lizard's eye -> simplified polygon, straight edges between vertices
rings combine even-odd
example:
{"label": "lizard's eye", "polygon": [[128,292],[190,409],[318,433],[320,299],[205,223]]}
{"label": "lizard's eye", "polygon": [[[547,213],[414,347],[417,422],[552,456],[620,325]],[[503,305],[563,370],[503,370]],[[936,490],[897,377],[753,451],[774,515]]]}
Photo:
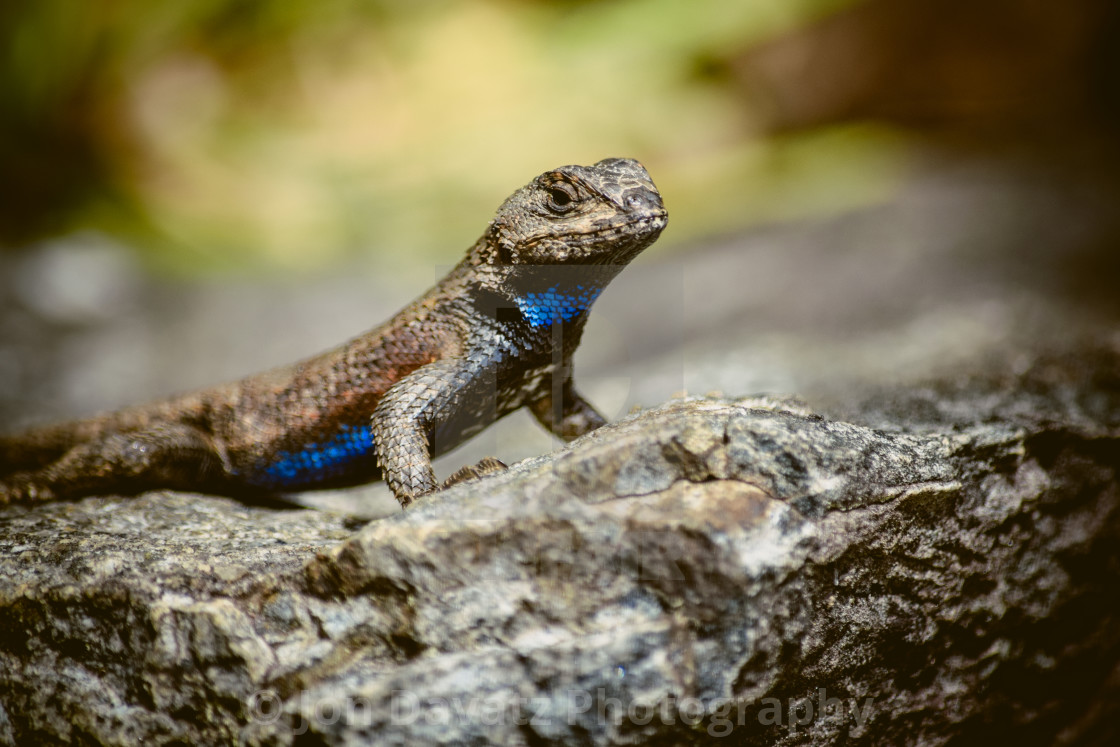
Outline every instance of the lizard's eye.
{"label": "lizard's eye", "polygon": [[577,199],[577,194],[575,188],[571,185],[565,182],[557,182],[546,188],[548,195],[548,207],[555,212],[560,213],[565,213],[572,209]]}

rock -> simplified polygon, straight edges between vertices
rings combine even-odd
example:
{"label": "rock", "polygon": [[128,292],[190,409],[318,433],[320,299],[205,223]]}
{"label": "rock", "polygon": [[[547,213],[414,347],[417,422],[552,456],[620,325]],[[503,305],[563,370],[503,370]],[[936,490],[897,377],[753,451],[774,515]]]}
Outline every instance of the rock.
{"label": "rock", "polygon": [[1036,360],[1023,371],[888,390],[823,414],[783,398],[681,399],[629,417],[556,452],[420,500],[411,508],[358,529],[338,514],[253,509],[220,499],[173,494],[5,509],[0,526],[0,703],[0,737],[6,742],[337,744],[699,743],[724,735],[759,744],[850,742],[924,745],[997,738],[1020,743],[1104,743],[1115,737],[1120,688],[1120,352],[1100,349]]}

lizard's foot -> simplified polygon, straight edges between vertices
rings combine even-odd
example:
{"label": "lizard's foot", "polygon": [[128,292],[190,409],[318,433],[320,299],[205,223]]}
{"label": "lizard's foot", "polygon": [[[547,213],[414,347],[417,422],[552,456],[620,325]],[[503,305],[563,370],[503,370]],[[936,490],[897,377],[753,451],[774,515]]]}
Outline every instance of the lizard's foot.
{"label": "lizard's foot", "polygon": [[49,488],[32,480],[20,479],[16,478],[0,481],[0,506],[18,503],[35,503],[51,501],[56,497],[53,491]]}
{"label": "lizard's foot", "polygon": [[463,482],[507,469],[507,465],[494,457],[487,457],[472,465],[466,465],[455,472],[441,485],[441,489]]}

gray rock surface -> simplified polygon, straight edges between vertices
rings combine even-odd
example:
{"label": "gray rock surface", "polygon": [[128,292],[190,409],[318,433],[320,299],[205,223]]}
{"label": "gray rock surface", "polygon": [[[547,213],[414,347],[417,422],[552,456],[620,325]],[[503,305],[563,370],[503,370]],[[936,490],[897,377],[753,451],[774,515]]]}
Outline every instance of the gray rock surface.
{"label": "gray rock surface", "polygon": [[527,460],[505,473],[455,487],[355,531],[345,517],[323,512],[257,510],[219,499],[173,494],[7,509],[0,517],[0,741],[11,742],[320,744],[547,744],[704,743],[715,737],[760,744],[1001,742],[1026,744],[1105,743],[1117,736],[1120,679],[1120,351],[1106,346],[994,368],[991,376],[879,391],[824,417],[793,399],[681,399],[629,417],[551,455]]}

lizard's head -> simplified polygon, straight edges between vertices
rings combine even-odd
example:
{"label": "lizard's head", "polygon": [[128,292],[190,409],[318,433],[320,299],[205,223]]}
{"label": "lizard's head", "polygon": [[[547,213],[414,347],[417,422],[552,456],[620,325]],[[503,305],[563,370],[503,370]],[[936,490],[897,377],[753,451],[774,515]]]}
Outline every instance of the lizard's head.
{"label": "lizard's head", "polygon": [[503,265],[624,265],[655,240],[666,225],[667,214],[658,191],[644,167],[637,160],[613,158],[603,160],[591,166],[564,166],[544,173],[516,192],[500,207],[489,228],[489,234],[498,255],[492,259]]}

